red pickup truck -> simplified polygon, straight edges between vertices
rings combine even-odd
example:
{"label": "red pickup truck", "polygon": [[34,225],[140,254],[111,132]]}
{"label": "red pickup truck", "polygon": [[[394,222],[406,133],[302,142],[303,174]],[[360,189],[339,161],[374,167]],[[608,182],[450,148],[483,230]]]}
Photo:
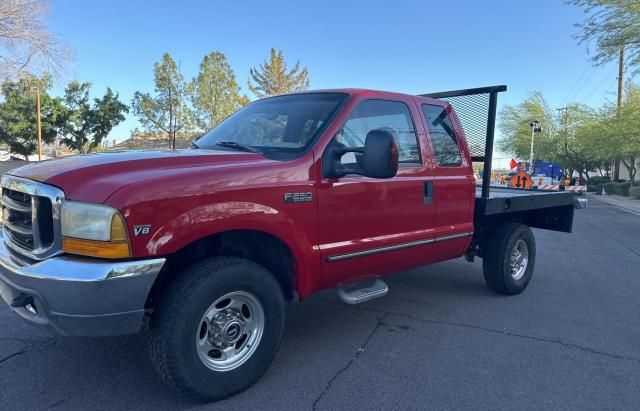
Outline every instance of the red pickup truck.
{"label": "red pickup truck", "polygon": [[[101,336],[148,331],[150,356],[158,372],[172,387],[204,400],[218,400],[247,388],[266,371],[279,346],[285,320],[283,307],[321,290],[336,288],[341,299],[350,305],[385,295],[389,289],[380,276],[461,256],[482,258],[486,284],[500,294],[517,294],[525,289],[533,273],[536,250],[531,227],[571,232],[574,202],[572,194],[490,188],[489,183],[497,94],[507,88],[500,86],[420,96],[356,89],[317,91],[272,97],[251,103],[194,142],[191,150],[115,152],[74,156],[25,166],[2,176],[3,229],[0,239],[0,295],[21,318],[62,335]],[[484,161],[483,185],[477,187],[471,162]]]}

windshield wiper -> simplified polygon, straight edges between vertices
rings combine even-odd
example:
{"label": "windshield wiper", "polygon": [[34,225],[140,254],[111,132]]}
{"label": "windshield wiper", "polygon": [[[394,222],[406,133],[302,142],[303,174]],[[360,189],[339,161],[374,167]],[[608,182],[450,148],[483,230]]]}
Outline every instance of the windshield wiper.
{"label": "windshield wiper", "polygon": [[216,141],[215,145],[227,148],[229,148],[243,151],[261,154],[263,153],[259,150],[251,146],[246,145],[233,141]]}

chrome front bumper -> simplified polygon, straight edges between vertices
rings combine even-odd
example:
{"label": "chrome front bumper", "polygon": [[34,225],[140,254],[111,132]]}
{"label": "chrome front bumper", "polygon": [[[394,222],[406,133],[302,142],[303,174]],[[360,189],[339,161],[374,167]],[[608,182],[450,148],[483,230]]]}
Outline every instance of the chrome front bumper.
{"label": "chrome front bumper", "polygon": [[110,261],[64,255],[29,264],[17,258],[5,245],[4,236],[0,232],[0,296],[21,317],[29,322],[49,329],[55,333],[63,335],[88,336],[103,336],[136,333],[142,328],[145,312],[145,304],[153,283],[165,262],[164,258],[129,261]]}

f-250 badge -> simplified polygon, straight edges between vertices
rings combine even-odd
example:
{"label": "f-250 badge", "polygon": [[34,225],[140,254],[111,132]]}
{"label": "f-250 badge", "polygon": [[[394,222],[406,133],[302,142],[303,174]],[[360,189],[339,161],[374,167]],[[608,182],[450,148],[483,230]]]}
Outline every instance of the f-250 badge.
{"label": "f-250 badge", "polygon": [[294,193],[284,193],[284,202],[286,203],[290,203],[311,202],[312,200],[312,192],[298,192]]}
{"label": "f-250 badge", "polygon": [[151,225],[137,225],[135,226],[134,227],[134,235],[137,236],[141,235],[145,235],[149,234],[151,227]]}

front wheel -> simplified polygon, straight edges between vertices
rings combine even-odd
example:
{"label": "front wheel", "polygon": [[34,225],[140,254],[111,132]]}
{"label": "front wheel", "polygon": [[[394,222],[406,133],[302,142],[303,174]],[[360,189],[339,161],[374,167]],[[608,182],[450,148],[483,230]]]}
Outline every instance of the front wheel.
{"label": "front wheel", "polygon": [[515,223],[505,223],[492,233],[488,240],[483,259],[483,271],[485,280],[488,286],[495,291],[502,294],[512,295],[521,293],[527,286],[533,273],[535,263],[536,249],[535,241],[532,231],[526,225]]}
{"label": "front wheel", "polygon": [[155,308],[150,324],[149,347],[152,362],[159,374],[170,386],[195,398],[206,401],[218,400],[230,396],[251,386],[266,370],[272,361],[279,346],[284,325],[284,300],[282,291],[277,281],[265,268],[251,261],[233,257],[214,257],[195,264],[176,276]]}

